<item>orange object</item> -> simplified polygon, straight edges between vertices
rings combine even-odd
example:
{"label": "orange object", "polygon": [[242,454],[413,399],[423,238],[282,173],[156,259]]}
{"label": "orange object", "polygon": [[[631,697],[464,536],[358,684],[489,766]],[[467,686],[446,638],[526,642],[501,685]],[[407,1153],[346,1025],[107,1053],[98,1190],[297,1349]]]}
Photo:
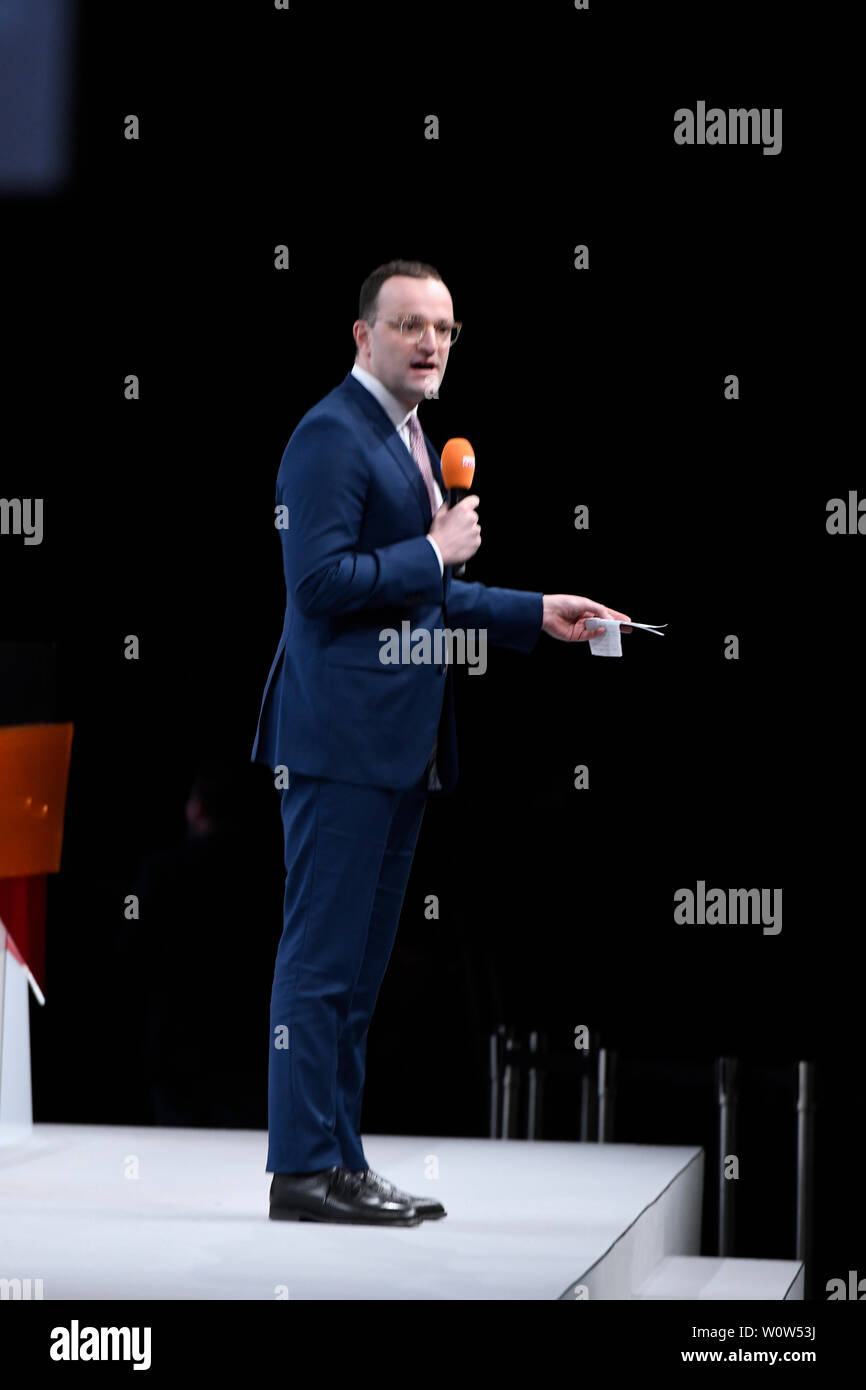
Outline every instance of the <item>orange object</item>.
{"label": "orange object", "polygon": [[475,470],[475,456],[471,444],[464,438],[452,438],[447,441],[443,448],[440,461],[443,480],[447,489],[456,488],[471,489]]}
{"label": "orange object", "polygon": [[73,729],[72,723],[11,726],[0,728],[0,879],[58,872],[60,868],[66,795]]}

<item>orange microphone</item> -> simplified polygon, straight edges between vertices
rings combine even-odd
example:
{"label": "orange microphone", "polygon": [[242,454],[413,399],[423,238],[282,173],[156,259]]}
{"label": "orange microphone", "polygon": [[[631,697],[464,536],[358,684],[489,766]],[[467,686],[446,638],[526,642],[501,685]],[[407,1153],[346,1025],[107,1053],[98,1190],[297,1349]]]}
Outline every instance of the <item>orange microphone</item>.
{"label": "orange microphone", "polygon": [[[452,438],[447,441],[443,448],[441,456],[441,467],[443,480],[448,492],[447,500],[449,508],[454,506],[471,492],[475,468],[475,456],[473,448],[466,438]],[[454,569],[455,576],[461,577],[465,572],[465,561]]]}

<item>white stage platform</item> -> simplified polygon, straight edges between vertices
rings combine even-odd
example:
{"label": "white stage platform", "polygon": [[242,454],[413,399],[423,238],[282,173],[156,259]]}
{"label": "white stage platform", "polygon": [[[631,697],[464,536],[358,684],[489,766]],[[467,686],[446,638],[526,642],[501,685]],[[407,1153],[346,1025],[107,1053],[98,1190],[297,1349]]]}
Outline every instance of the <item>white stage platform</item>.
{"label": "white stage platform", "polygon": [[[647,1283],[668,1257],[698,1255],[704,1158],[701,1148],[374,1136],[364,1139],[370,1166],[406,1190],[436,1197],[449,1212],[444,1220],[398,1229],[268,1221],[267,1135],[263,1132],[36,1124],[26,1141],[0,1146],[0,1279],[39,1281],[43,1299],[126,1300],[486,1300],[627,1299],[666,1296]],[[739,1297],[781,1296],[743,1292]]]}
{"label": "white stage platform", "polygon": [[802,1261],[758,1259],[671,1256],[664,1259],[635,1294],[637,1299],[663,1301],[681,1300],[697,1301],[795,1301],[804,1299],[804,1265]]}

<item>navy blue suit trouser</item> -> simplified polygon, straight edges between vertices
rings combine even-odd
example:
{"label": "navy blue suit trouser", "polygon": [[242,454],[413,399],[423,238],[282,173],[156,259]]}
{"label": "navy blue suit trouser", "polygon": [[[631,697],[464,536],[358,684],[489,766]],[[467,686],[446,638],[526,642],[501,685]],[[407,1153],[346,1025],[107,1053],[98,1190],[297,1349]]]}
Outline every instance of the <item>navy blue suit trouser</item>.
{"label": "navy blue suit trouser", "polygon": [[354,1171],[367,1168],[360,1132],[368,1029],[395,940],[401,908],[426,803],[427,772],[407,791],[355,785],[290,773],[290,785],[280,792],[285,837],[286,879],[283,931],[277,952],[271,1001],[268,1093],[269,1127],[268,1172],[302,1173],[342,1164]]}

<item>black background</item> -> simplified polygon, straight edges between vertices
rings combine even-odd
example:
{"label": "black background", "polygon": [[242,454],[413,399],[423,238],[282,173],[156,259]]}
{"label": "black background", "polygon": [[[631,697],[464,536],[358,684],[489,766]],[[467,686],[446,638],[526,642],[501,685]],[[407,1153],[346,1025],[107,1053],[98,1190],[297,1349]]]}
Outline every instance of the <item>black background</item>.
{"label": "black background", "polygon": [[[744,1066],[736,1254],[793,1257],[796,1062],[818,1063],[815,1288],[864,1264],[860,1202],[860,1001],[855,680],[861,645],[853,580],[862,539],[827,536],[826,501],[863,485],[852,455],[825,440],[844,383],[814,323],[826,260],[801,254],[818,232],[829,187],[815,124],[792,89],[783,7],[738,6],[616,8],[360,10],[294,3],[288,15],[265,6],[88,10],[80,24],[74,177],[59,197],[4,201],[13,350],[2,495],[45,498],[45,539],[39,548],[5,536],[1,640],[57,643],[59,717],[76,723],[62,873],[49,884],[47,1008],[32,1007],[36,1121],[146,1123],[148,1094],[132,1063],[137,1025],[113,951],[141,858],[184,840],[183,803],[197,760],[212,753],[246,759],[282,621],[284,590],[272,501],[281,452],[301,416],[351,369],[358,289],[369,270],[397,255],[434,263],[465,325],[437,400],[421,404],[421,420],[435,444],[467,434],[475,448],[484,540],[469,577],[509,588],[584,594],[667,630],[629,636],[620,662],[542,637],[530,657],[492,648],[483,680],[457,670],[460,785],[427,809],[395,950],[369,1037],[366,1132],[484,1135],[486,1035],[499,1022],[540,1030],[565,1054],[580,1022],[621,1058],[616,1141],[707,1145],[706,1253],[714,1252],[714,1057],[736,1055]],[[784,108],[783,149],[676,146],[673,111],[707,105]],[[672,894],[702,878],[709,887],[783,888],[783,928],[676,926]],[[576,1099],[552,1091],[546,1139],[576,1138]],[[242,922],[237,942],[279,940],[279,884],[273,914]],[[281,853],[276,795],[263,784],[278,872]],[[140,375],[142,400],[123,400],[124,376]],[[141,660],[123,660],[127,633],[140,635]],[[141,140],[122,138],[127,113],[140,116]],[[273,270],[274,246],[290,246],[290,270]],[[589,245],[590,271],[573,269],[576,244]],[[740,400],[723,399],[726,374],[739,375]],[[590,790],[572,787],[578,763],[590,766]],[[426,895],[440,896],[440,920],[424,919]],[[590,507],[589,531],[574,530],[576,505]],[[428,113],[440,117],[439,141],[423,138]],[[727,635],[739,636],[739,660],[723,658]]]}

